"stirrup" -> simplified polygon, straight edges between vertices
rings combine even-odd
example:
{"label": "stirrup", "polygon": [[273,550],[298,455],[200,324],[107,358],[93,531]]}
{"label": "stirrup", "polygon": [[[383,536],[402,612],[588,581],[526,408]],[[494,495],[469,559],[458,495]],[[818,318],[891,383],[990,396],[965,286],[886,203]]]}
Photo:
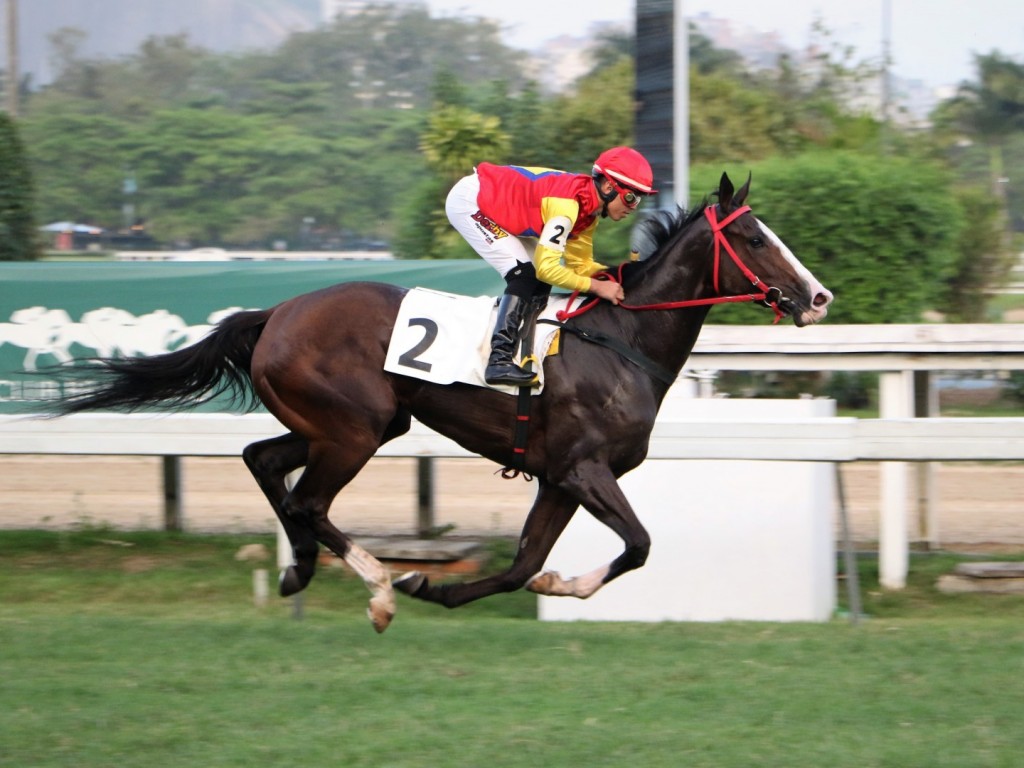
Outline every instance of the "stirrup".
{"label": "stirrup", "polygon": [[533,386],[540,382],[538,376],[532,372],[526,371],[512,363],[500,363],[486,368],[484,378],[488,385]]}

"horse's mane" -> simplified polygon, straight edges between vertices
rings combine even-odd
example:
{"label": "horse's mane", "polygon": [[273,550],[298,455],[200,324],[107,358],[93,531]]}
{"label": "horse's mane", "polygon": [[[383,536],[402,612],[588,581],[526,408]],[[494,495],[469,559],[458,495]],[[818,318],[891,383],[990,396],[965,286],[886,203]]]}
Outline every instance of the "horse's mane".
{"label": "horse's mane", "polygon": [[625,264],[620,267],[624,285],[629,289],[644,281],[646,275],[657,270],[664,254],[672,250],[672,244],[682,237],[693,223],[703,219],[709,198],[705,197],[700,203],[688,210],[679,205],[673,210],[656,210],[639,223],[639,236],[636,241],[641,244],[641,257],[639,261]]}
{"label": "horse's mane", "polygon": [[640,224],[642,234],[652,247],[651,255],[659,252],[675,237],[682,234],[693,222],[702,218],[704,211],[708,204],[708,198],[704,198],[702,202],[688,210],[680,206],[673,210],[658,210]]}

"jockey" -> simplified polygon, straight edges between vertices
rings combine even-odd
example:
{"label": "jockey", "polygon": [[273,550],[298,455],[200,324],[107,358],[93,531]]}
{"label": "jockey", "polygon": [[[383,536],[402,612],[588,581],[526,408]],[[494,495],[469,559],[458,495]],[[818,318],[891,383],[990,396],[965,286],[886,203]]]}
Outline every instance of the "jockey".
{"label": "jockey", "polygon": [[[595,280],[591,276],[607,268],[593,259],[593,236],[599,217],[620,221],[636,209],[645,196],[655,194],[652,169],[646,159],[633,148],[618,146],[602,152],[593,165],[591,175],[532,167],[508,166],[480,163],[472,174],[455,183],[446,200],[446,213],[452,225],[477,252],[502,275],[507,285],[499,304],[485,376],[486,383],[529,387],[536,377],[512,361],[520,329],[532,296],[550,291],[550,286],[593,294],[616,305],[625,299],[622,286],[612,280]],[[520,238],[528,238],[534,249],[532,260]]]}

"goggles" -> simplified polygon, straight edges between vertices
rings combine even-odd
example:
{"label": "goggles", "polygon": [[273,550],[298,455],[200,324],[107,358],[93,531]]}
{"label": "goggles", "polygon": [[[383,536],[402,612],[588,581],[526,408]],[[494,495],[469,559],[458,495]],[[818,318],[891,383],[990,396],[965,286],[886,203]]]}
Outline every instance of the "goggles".
{"label": "goggles", "polygon": [[622,198],[627,207],[632,208],[637,208],[647,195],[629,188],[621,186],[613,179],[609,176],[605,176]]}

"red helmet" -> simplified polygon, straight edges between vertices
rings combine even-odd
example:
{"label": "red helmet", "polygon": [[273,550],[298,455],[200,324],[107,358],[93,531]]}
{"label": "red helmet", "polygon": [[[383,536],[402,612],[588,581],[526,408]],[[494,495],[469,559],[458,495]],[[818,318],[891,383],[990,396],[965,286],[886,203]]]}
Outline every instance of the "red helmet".
{"label": "red helmet", "polygon": [[652,189],[653,179],[653,174],[650,164],[638,151],[629,147],[619,146],[603,151],[595,162],[593,168],[593,173],[604,175],[621,185],[645,194],[656,194],[658,190]]}

